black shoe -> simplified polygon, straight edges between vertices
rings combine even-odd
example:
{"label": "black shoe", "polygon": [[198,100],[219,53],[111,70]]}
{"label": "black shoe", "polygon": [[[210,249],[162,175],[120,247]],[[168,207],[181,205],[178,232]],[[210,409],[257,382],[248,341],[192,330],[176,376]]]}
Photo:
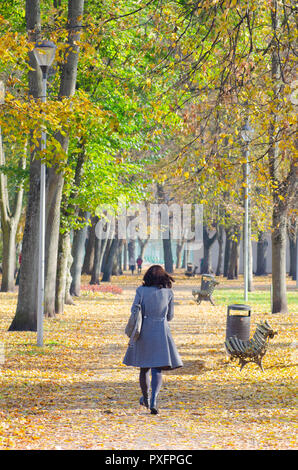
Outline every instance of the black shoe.
{"label": "black shoe", "polygon": [[157,402],[155,398],[154,400],[151,400],[150,406],[151,414],[155,414],[154,415],[158,414]]}
{"label": "black shoe", "polygon": [[139,403],[141,404],[139,405],[146,406],[144,407],[149,408],[149,405],[148,398],[147,398],[143,396],[140,399]]}

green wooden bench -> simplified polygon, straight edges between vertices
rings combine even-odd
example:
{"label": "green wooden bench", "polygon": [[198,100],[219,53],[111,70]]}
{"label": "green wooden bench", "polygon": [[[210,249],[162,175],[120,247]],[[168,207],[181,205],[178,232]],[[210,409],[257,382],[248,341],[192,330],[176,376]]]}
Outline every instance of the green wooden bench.
{"label": "green wooden bench", "polygon": [[200,304],[202,300],[210,301],[212,305],[215,305],[212,298],[212,295],[215,288],[219,283],[214,277],[215,276],[204,274],[206,275],[202,275],[201,284],[201,288],[199,289],[194,289],[192,292],[193,297],[194,295],[195,301],[199,304]]}
{"label": "green wooden bench", "polygon": [[187,264],[187,269],[184,274],[188,277],[194,277],[199,274],[199,267],[195,265],[194,268],[191,262]]}
{"label": "green wooden bench", "polygon": [[241,340],[235,336],[230,337],[225,339],[225,349],[231,360],[239,360],[239,364],[241,365],[240,370],[249,362],[255,362],[261,369],[264,372],[262,364],[262,360],[266,352],[269,340],[273,338],[277,334],[270,326],[267,321],[258,324],[255,332],[252,338],[246,341]]}

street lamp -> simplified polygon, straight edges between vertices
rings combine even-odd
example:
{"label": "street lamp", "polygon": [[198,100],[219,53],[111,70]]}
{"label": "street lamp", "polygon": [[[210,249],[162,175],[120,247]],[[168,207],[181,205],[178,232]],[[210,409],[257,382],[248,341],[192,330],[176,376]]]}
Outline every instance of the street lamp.
{"label": "street lamp", "polygon": [[[39,237],[39,248],[38,271],[38,294],[37,317],[37,346],[43,346],[43,328],[44,306],[45,253],[45,197],[46,175],[46,167],[44,163],[41,163],[40,184],[40,214]],[[42,72],[42,102],[46,103],[47,83],[48,71],[55,57],[56,45],[51,41],[45,40],[36,44],[33,50],[37,63],[40,67]],[[41,142],[41,150],[46,150],[46,132],[42,129]]]}
{"label": "street lamp", "polygon": [[245,154],[244,177],[245,181],[244,202],[245,209],[244,224],[244,238],[243,242],[244,276],[244,300],[247,301],[248,299],[248,290],[249,268],[249,210],[249,174],[250,170],[249,163],[249,146],[254,131],[250,126],[248,120],[247,120],[241,131],[241,136],[244,142],[245,146]]}

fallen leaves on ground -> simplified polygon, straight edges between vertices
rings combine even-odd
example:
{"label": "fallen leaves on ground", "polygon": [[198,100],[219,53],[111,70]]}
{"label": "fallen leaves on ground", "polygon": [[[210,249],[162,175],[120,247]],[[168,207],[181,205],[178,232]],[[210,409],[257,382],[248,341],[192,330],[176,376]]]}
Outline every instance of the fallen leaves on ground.
{"label": "fallen leaves on ground", "polygon": [[226,319],[226,305],[212,306],[208,301],[196,306],[191,294],[194,282],[177,279],[175,287],[175,317],[171,324],[172,333],[183,360],[184,368],[164,373],[163,386],[160,395],[160,415],[154,416],[138,404],[139,397],[138,370],[121,364],[128,343],[124,333],[136,285],[136,278],[124,276],[115,280],[122,290],[108,289],[104,292],[95,290],[75,300],[75,305],[66,306],[65,313],[53,319],[45,319],[43,348],[36,347],[36,332],[7,332],[15,311],[17,295],[1,293],[0,338],[4,346],[4,357],[0,369],[1,386],[0,395],[0,449],[244,449],[294,449],[297,443],[295,438],[297,353],[295,304],[290,306],[291,313],[287,315],[270,315],[265,306],[253,307],[250,332],[253,333],[257,322],[266,319],[279,334],[270,342],[264,361],[264,373],[254,364],[249,364],[240,372],[238,364],[229,362],[224,350]]}

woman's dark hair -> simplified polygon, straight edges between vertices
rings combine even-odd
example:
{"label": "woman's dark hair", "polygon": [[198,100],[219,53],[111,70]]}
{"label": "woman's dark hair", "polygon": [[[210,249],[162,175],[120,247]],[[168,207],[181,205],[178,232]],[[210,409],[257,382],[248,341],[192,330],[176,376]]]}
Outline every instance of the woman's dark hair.
{"label": "woman's dark hair", "polygon": [[143,278],[143,286],[155,286],[159,288],[171,288],[172,286],[172,282],[175,282],[173,278],[166,272],[162,266],[158,265],[152,265],[146,272]]}

